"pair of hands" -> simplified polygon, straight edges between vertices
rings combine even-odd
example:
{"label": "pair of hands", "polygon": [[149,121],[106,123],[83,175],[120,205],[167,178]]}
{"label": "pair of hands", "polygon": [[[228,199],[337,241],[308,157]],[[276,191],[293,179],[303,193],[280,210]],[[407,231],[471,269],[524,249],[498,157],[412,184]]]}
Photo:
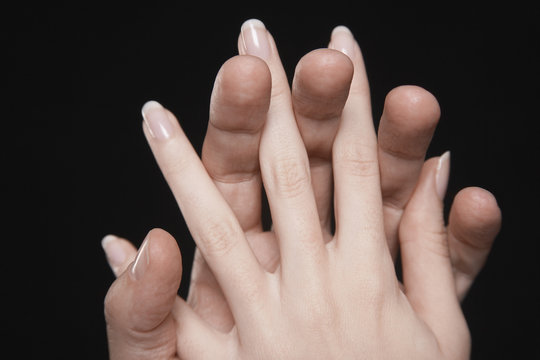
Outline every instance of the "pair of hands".
{"label": "pair of hands", "polygon": [[[500,226],[500,212],[491,193],[478,188],[465,188],[454,199],[447,228],[443,218],[443,200],[449,173],[449,153],[423,162],[441,111],[435,98],[420,87],[405,86],[392,90],[387,97],[377,137],[372,122],[368,82],[360,50],[351,33],[344,26],[334,29],[328,49],[315,50],[299,60],[291,91],[272,37],[259,20],[244,22],[238,44],[240,55],[227,61],[218,73],[211,100],[210,119],[200,161],[173,115],[154,101],[143,106],[144,131],[160,167],[178,203],[197,246],[187,303],[176,294],[181,280],[181,256],[175,240],[163,230],[151,230],[138,251],[127,241],[110,235],[102,242],[110,264],[117,277],[104,301],[111,359],[179,358],[184,359],[355,359],[360,358],[465,359],[470,352],[470,336],[459,305],[482,266]],[[271,231],[263,232],[261,221],[261,187],[264,183],[274,224]],[[403,274],[403,285],[397,280],[394,267],[399,245]],[[331,219],[335,216],[335,234],[331,233]]]}

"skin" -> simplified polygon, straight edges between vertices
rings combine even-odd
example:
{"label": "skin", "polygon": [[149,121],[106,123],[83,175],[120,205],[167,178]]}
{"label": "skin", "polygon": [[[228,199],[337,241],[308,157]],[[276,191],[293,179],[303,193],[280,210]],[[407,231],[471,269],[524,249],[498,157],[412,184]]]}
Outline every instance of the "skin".
{"label": "skin", "polygon": [[[145,127],[148,140],[198,245],[187,304],[176,295],[181,276],[181,258],[175,240],[163,230],[152,230],[147,237],[143,261],[133,261],[137,250],[124,239],[113,240],[126,256],[111,267],[119,277],[110,288],[105,304],[111,358],[292,358],[313,353],[310,358],[348,358],[362,355],[383,358],[406,354],[412,358],[467,358],[470,338],[459,305],[482,266],[500,226],[500,211],[493,196],[481,188],[466,188],[455,197],[447,228],[442,219],[442,200],[438,197],[434,181],[439,158],[423,161],[440,113],[436,99],[422,88],[407,86],[392,90],[386,100],[377,139],[373,128],[367,80],[358,44],[351,38],[352,47],[343,50],[343,31],[334,32],[329,48],[308,53],[297,66],[291,93],[271,35],[266,32],[271,51],[266,61],[247,55],[243,41],[239,40],[240,55],[225,63],[216,78],[211,104],[209,125],[200,162],[171,113],[172,138],[158,142]],[[260,188],[263,182],[272,211],[273,231],[262,233]],[[400,243],[405,283],[399,286],[392,266]],[[337,232],[330,234],[331,204],[335,205]],[[140,277],[132,269],[147,264]]]}

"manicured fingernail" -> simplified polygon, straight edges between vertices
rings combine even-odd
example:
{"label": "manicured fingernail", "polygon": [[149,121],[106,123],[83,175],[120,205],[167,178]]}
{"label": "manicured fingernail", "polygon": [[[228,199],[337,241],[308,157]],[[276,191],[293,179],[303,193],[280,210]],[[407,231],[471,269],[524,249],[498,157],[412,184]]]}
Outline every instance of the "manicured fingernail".
{"label": "manicured fingernail", "polygon": [[149,236],[147,236],[140,247],[134,262],[131,268],[131,273],[133,277],[137,280],[143,277],[146,270],[148,266],[150,261],[149,250],[149,243],[150,241]]}
{"label": "manicured fingernail", "polygon": [[337,50],[349,56],[350,59],[353,59],[354,54],[355,42],[354,38],[350,30],[346,27],[341,25],[334,28],[331,35],[331,40],[329,46],[330,50],[331,49]]}
{"label": "manicured fingernail", "polygon": [[268,60],[270,56],[270,47],[267,35],[267,31],[262,21],[255,19],[251,19],[246,21],[245,21],[241,27],[241,36],[244,48],[247,54],[259,57],[264,60]]}
{"label": "manicured fingernail", "polygon": [[162,105],[155,101],[149,101],[144,104],[141,111],[144,121],[152,137],[158,140],[166,140],[170,138],[173,132],[174,128],[168,115]]}
{"label": "manicured fingernail", "polygon": [[450,169],[450,151],[446,151],[439,159],[436,170],[435,179],[435,184],[438,197],[442,200],[444,199],[449,179]]}
{"label": "manicured fingernail", "polygon": [[124,250],[117,236],[111,235],[107,235],[102,239],[101,244],[104,250],[109,264],[115,274],[118,268],[126,261],[127,255]]}

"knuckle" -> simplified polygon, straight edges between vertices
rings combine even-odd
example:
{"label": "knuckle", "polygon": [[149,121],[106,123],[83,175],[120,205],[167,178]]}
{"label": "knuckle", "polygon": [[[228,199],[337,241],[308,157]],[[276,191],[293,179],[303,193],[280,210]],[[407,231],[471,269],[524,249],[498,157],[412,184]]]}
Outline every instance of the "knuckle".
{"label": "knuckle", "polygon": [[379,172],[378,166],[376,161],[351,157],[343,160],[342,165],[347,169],[349,174],[359,177],[371,177],[378,176]]}
{"label": "knuckle", "polygon": [[275,103],[284,104],[289,101],[288,97],[290,92],[288,85],[278,84],[272,84],[271,93],[271,102]]}
{"label": "knuckle", "polygon": [[375,313],[380,313],[384,312],[385,307],[384,305],[388,298],[388,287],[381,278],[376,277],[372,277],[367,280],[363,284],[365,295],[364,299],[371,309],[375,311]]}
{"label": "knuckle", "polygon": [[419,139],[414,140],[417,142],[414,147],[409,144],[411,143],[407,143],[408,146],[404,147],[403,144],[396,141],[387,141],[387,138],[391,136],[385,133],[379,144],[382,150],[393,157],[398,159],[410,161],[423,161],[425,157],[425,149],[429,144],[421,143]]}
{"label": "knuckle", "polygon": [[439,229],[429,229],[426,231],[426,235],[422,244],[429,252],[443,258],[450,258],[450,253],[447,240],[447,236],[446,229],[443,228]]}
{"label": "knuckle", "polygon": [[206,255],[214,256],[218,257],[227,255],[236,245],[239,234],[235,229],[235,226],[229,221],[222,219],[216,220],[209,221],[200,233],[200,237],[205,250]]}
{"label": "knuckle", "polygon": [[321,298],[319,298],[303,303],[301,311],[304,323],[306,327],[315,331],[322,328],[334,328],[338,320],[335,308],[329,300]]}
{"label": "knuckle", "polygon": [[343,168],[347,173],[357,177],[372,177],[379,176],[379,168],[377,158],[372,149],[366,149],[366,145],[360,145],[356,144],[338,148],[334,157],[336,165]]}
{"label": "knuckle", "polygon": [[310,188],[310,178],[308,166],[299,159],[293,158],[284,158],[275,162],[272,172],[273,181],[277,191],[281,196],[292,198],[297,196],[306,190]]}
{"label": "knuckle", "polygon": [[424,209],[410,211],[405,213],[402,219],[403,226],[400,229],[400,242],[401,246],[413,246],[439,256],[449,258],[450,254],[448,243],[448,232],[442,216],[434,217]]}
{"label": "knuckle", "polygon": [[266,306],[265,296],[266,292],[263,286],[259,283],[249,280],[251,274],[244,274],[246,275],[244,280],[241,280],[242,285],[239,289],[239,292],[252,313],[256,314],[261,315],[265,313],[265,304]]}

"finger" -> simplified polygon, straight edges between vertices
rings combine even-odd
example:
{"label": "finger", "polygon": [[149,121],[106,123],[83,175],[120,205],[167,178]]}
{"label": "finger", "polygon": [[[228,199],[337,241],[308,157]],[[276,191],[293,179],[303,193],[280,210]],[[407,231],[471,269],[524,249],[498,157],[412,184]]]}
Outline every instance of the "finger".
{"label": "finger", "polygon": [[233,327],[235,323],[233,314],[232,314],[224,294],[217,280],[206,262],[199,249],[196,249],[194,256],[190,284],[187,302],[189,305],[201,318],[215,329],[224,332],[229,332]]}
{"label": "finger", "polygon": [[[188,305],[181,299],[177,298],[175,307],[178,317],[182,318],[189,317],[196,318],[195,313],[203,320],[215,329],[224,333],[230,331],[234,324],[234,320],[222,291],[213,274],[206,263],[199,250],[197,249],[194,260],[194,265],[192,271],[192,277],[189,290]],[[106,254],[107,260],[116,277],[120,277],[135,259],[138,250],[127,240],[113,235],[106,235],[102,241],[102,246]],[[183,321],[177,321],[177,325],[190,334],[194,332],[199,333],[206,331],[207,326],[203,326],[197,322]],[[193,346],[186,346],[187,352]],[[187,336],[181,336],[182,339],[187,339]],[[195,358],[190,355],[185,358]],[[187,305],[188,309],[184,309]],[[191,314],[193,310],[195,314]]]}
{"label": "finger", "polygon": [[327,49],[318,49],[307,54],[300,60],[296,68],[292,88],[292,101],[296,120],[308,155],[311,172],[311,181],[317,205],[321,226],[329,233],[331,229],[333,183],[332,178],[332,145],[338,128],[340,116],[348,96],[349,89],[353,74],[353,66],[349,58],[341,52]]}
{"label": "finger", "polygon": [[120,276],[125,271],[129,265],[135,258],[138,250],[127,240],[113,235],[107,235],[102,240],[101,244],[105,252],[108,263],[116,277]]}
{"label": "finger", "polygon": [[222,358],[224,353],[228,352],[232,343],[230,337],[231,333],[225,333],[213,328],[206,322],[181,298],[177,296],[172,312],[176,323],[177,343],[177,353],[180,359],[209,360]]}
{"label": "finger", "polygon": [[[252,56],[237,56],[227,61],[220,70],[216,78],[210,105],[210,118],[202,152],[202,161],[217,187],[235,214],[244,232],[262,232],[261,215],[261,182],[258,153],[261,132],[264,125],[270,100],[271,84],[271,76],[267,65],[263,60]],[[223,293],[212,272],[197,248],[194,259],[188,302],[195,312],[216,329],[226,332],[234,326],[234,319]],[[249,242],[262,267],[266,264],[259,259],[261,241]],[[260,237],[247,236],[249,241]]]}
{"label": "finger", "polygon": [[260,137],[270,102],[271,76],[266,63],[257,57],[247,56],[237,56],[227,61],[220,70],[215,81],[210,107],[210,118],[202,152],[202,161],[217,187],[235,214],[244,231],[261,231],[261,183],[258,154]]}
{"label": "finger", "polygon": [[[131,263],[126,271],[121,274],[108,291],[105,301],[105,311],[110,355],[111,359],[146,359],[150,357],[171,358],[176,352],[176,334],[175,323],[171,313],[180,283],[182,272],[181,256],[175,240],[163,230],[156,229],[149,232],[138,253],[135,260]],[[109,239],[108,249],[125,246],[120,239]]]}
{"label": "finger", "polygon": [[411,195],[416,184],[422,168],[427,150],[440,116],[440,107],[435,97],[427,91],[417,86],[401,86],[390,91],[386,98],[378,132],[378,153],[383,203],[386,236],[392,256],[396,258],[398,250],[398,228],[404,208]]}
{"label": "finger", "polygon": [[333,147],[333,159],[335,190],[336,231],[339,235],[338,239],[343,244],[337,244],[354,263],[358,263],[358,254],[362,254],[365,261],[359,262],[363,265],[390,263],[384,234],[382,211],[382,203],[377,152],[377,142],[372,119],[370,101],[368,81],[360,49],[350,31],[345,26],[339,26],[333,30],[329,47],[343,52],[351,58],[354,66],[354,73],[348,98],[343,111],[340,124]]}
{"label": "finger", "polygon": [[451,259],[454,269],[454,273],[458,298],[463,300],[474,280],[484,265],[494,240],[500,229],[502,215],[495,198],[489,191],[475,187],[470,187],[462,190],[455,197],[450,212],[448,230]]}
{"label": "finger", "polygon": [[[198,249],[196,249],[193,264],[188,299],[188,304],[201,318],[215,329],[224,332],[229,332],[234,325],[234,318],[231,312],[224,295],[212,272]],[[107,260],[116,277],[119,277],[125,271],[134,260],[137,254],[136,248],[127,240],[111,235],[106,235],[102,241],[102,246],[106,254]]]}
{"label": "finger", "polygon": [[[196,249],[193,262],[189,292],[187,302],[200,317],[214,328],[222,332],[229,332],[235,324],[233,315],[222,291],[214,275],[208,266],[199,249]],[[278,245],[274,236],[271,232],[266,232],[252,235],[247,234],[248,241],[257,259],[263,268],[270,273],[274,273],[279,263],[279,252]]]}
{"label": "finger", "polygon": [[[469,351],[462,345],[468,343],[468,330],[456,295],[446,231],[443,216],[443,199],[449,175],[449,151],[442,156],[428,160],[423,167],[418,184],[405,210],[399,231],[405,293],[414,310],[436,335],[443,353],[456,355],[456,352]],[[461,357],[449,356],[449,358],[463,358]]]}
{"label": "finger", "polygon": [[[292,110],[291,97],[286,75],[280,60],[273,38],[259,20],[248,20],[243,24],[239,41],[239,52],[261,57],[268,63],[272,77],[272,95],[265,127],[261,138],[260,153],[261,172],[272,216],[274,230],[280,246],[282,274],[298,276],[310,274],[304,278],[313,279],[314,272],[318,270],[324,257],[324,247],[315,200],[311,184],[308,159]],[[288,271],[289,267],[295,271]]]}
{"label": "finger", "polygon": [[156,102],[147,102],[143,108],[144,132],[160,168],[166,179],[178,203],[190,232],[217,279],[228,301],[237,322],[251,315],[250,310],[265,298],[265,275],[247,242],[244,234],[232,211],[213,183],[193,148],[173,115]]}

